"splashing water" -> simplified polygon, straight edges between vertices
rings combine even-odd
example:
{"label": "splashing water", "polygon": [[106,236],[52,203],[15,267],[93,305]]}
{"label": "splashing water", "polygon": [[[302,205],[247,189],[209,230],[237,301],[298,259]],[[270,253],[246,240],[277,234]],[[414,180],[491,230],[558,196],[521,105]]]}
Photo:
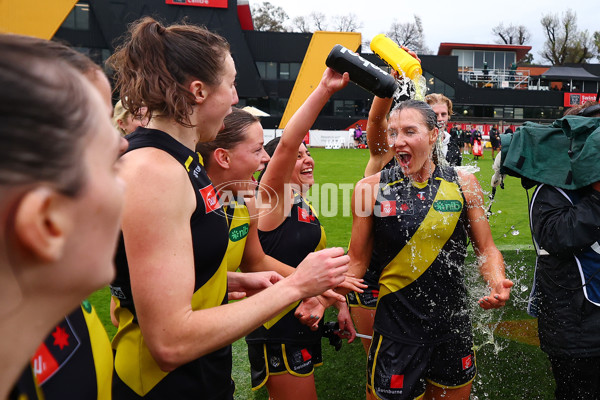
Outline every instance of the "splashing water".
{"label": "splashing water", "polygon": [[[508,308],[516,309],[517,314],[513,311],[509,311],[506,307],[492,310],[484,310],[476,302],[482,297],[489,294],[489,289],[481,277],[478,266],[484,259],[469,262],[465,264],[464,271],[465,281],[467,288],[474,335],[474,349],[482,354],[488,354],[488,357],[503,358],[502,352],[506,351],[510,354],[508,348],[513,342],[505,338],[519,339],[520,334],[514,333],[515,336],[500,336],[495,332],[503,320],[517,318],[517,321],[509,321],[515,324],[522,322],[517,315],[521,315],[527,308],[531,286],[531,271],[534,267],[533,263],[526,259],[526,254],[517,252],[518,259],[508,262],[505,267],[507,278],[511,279],[514,284],[508,304]],[[499,382],[508,376],[507,371],[482,366],[478,370],[478,374],[473,384],[471,399],[484,400],[494,400],[498,398],[496,394],[490,392],[490,382]],[[518,369],[518,361],[513,366]],[[525,374],[528,366],[523,366]],[[543,397],[525,397],[538,399]]]}
{"label": "splashing water", "polygon": [[409,99],[413,99],[423,101],[427,90],[426,80],[422,75],[416,76],[413,80],[409,79],[402,71],[402,75],[398,80],[397,78],[398,87],[393,96],[396,101],[401,101]]}

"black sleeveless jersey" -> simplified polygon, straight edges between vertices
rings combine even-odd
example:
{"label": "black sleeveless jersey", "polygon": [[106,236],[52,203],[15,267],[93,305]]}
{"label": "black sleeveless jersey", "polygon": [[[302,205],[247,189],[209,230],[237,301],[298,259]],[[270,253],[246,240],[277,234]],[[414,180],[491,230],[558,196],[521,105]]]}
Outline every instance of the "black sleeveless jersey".
{"label": "black sleeveless jersey", "polygon": [[[135,307],[131,293],[131,288],[125,246],[121,235],[116,256],[117,277],[111,285],[111,292],[117,304],[115,314],[119,320],[119,329],[113,340],[115,352],[114,398],[178,398],[231,399],[233,391],[233,383],[231,379],[231,346],[227,346],[169,372],[162,372],[152,357],[144,341],[136,319]],[[227,268],[225,256],[228,240],[228,224],[214,188],[204,169],[200,155],[192,151],[162,131],[139,128],[127,137],[129,144],[128,152],[145,147],[159,148],[174,157],[186,170],[196,195],[196,208],[190,219],[195,265],[195,291],[192,298],[192,310],[214,307],[227,302]]]}
{"label": "black sleeveless jersey", "polygon": [[92,398],[100,400],[110,400],[113,365],[113,355],[107,334],[95,310],[86,299],[81,305],[52,329],[50,333],[38,348],[31,361],[36,380],[41,387],[46,400],[62,399],[68,396],[79,398]]}
{"label": "black sleeveless jersey", "polygon": [[[290,214],[277,228],[271,231],[258,231],[260,241],[266,254],[288,265],[296,268],[309,253],[325,248],[326,244],[325,234],[314,210],[307,201],[296,193]],[[249,343],[278,343],[301,344],[321,342],[321,330],[313,331],[307,326],[302,324],[294,315],[295,310],[300,302],[295,302],[276,317],[248,335],[245,340]]]}
{"label": "black sleeveless jersey", "polygon": [[11,390],[8,396],[8,400],[44,400],[44,396],[35,378],[32,366],[28,364]]}
{"label": "black sleeveless jersey", "polygon": [[380,185],[374,209],[374,251],[379,257],[372,259],[369,269],[380,273],[380,291],[373,329],[384,336],[400,342],[413,343],[429,343],[443,340],[457,333],[470,332],[470,319],[468,313],[466,288],[464,282],[463,269],[467,241],[465,201],[454,168],[437,166],[429,181],[422,184],[412,182],[404,175],[399,167],[383,170],[381,174]]}

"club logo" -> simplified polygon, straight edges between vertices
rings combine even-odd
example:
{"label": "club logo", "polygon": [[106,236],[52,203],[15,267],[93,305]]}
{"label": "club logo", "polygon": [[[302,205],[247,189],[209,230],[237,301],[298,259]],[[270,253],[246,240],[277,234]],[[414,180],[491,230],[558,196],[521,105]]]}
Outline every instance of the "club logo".
{"label": "club logo", "polygon": [[274,368],[278,368],[280,366],[281,362],[279,358],[280,357],[274,356],[273,355],[270,359],[270,363]]}
{"label": "club logo", "polygon": [[78,349],[80,345],[79,338],[75,334],[67,316],[51,333],[46,339],[38,348],[31,361],[33,365],[33,369],[36,379],[39,384],[43,384],[65,365]]}

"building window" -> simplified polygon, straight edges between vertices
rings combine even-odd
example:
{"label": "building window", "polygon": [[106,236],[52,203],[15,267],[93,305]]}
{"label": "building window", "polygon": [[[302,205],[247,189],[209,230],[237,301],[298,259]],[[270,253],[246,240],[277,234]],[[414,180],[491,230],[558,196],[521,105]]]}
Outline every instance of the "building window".
{"label": "building window", "polygon": [[446,96],[451,99],[454,99],[455,95],[455,89],[440,79],[425,71],[423,75],[426,81],[427,87],[427,93],[437,93],[442,94]]}
{"label": "building window", "polygon": [[279,66],[279,79],[284,80],[290,80],[290,64],[288,63],[280,63]]}
{"label": "building window", "polygon": [[524,109],[521,107],[515,107],[514,110],[514,118],[517,119],[523,119],[524,117]]}
{"label": "building window", "polygon": [[273,62],[266,62],[266,78],[264,79],[272,80],[276,80],[277,78],[277,63]]}
{"label": "building window", "polygon": [[255,63],[261,79],[265,79],[266,75],[266,67],[265,62],[262,62],[258,61]]}
{"label": "building window", "polygon": [[504,118],[504,108],[502,107],[494,107],[494,113],[493,117],[495,118],[499,118],[500,119]]}
{"label": "building window", "polygon": [[256,65],[261,79],[274,80],[278,79],[277,68],[277,63],[273,62],[266,62],[256,61]]}
{"label": "building window", "polygon": [[510,69],[512,65],[512,64],[516,62],[516,53],[514,52],[506,52],[505,55],[505,67],[506,69]]}
{"label": "building window", "polygon": [[301,63],[290,63],[290,79],[292,80],[296,80],[298,76],[301,67]]}
{"label": "building window", "polygon": [[358,111],[358,106],[354,100],[334,100],[333,104],[334,108],[333,112],[335,116],[339,116],[352,117],[357,115]]}
{"label": "building window", "polygon": [[494,69],[494,52],[489,51],[485,51],[487,52],[484,52],[484,62],[486,62],[488,66],[489,69]]}
{"label": "building window", "polygon": [[79,30],[89,30],[89,15],[90,11],[88,3],[78,2],[73,8],[61,26],[64,28]]}

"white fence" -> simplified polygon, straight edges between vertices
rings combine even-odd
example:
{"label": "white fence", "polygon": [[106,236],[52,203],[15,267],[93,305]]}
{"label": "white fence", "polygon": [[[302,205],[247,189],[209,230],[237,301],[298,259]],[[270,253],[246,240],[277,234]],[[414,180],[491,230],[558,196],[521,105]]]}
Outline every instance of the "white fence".
{"label": "white fence", "polygon": [[[353,138],[354,130],[350,128],[350,130],[337,131],[321,130],[309,130],[309,147],[321,147],[330,149],[341,148],[351,148],[356,146]],[[281,136],[283,130],[279,129],[264,129],[264,140],[265,144],[277,136]]]}

